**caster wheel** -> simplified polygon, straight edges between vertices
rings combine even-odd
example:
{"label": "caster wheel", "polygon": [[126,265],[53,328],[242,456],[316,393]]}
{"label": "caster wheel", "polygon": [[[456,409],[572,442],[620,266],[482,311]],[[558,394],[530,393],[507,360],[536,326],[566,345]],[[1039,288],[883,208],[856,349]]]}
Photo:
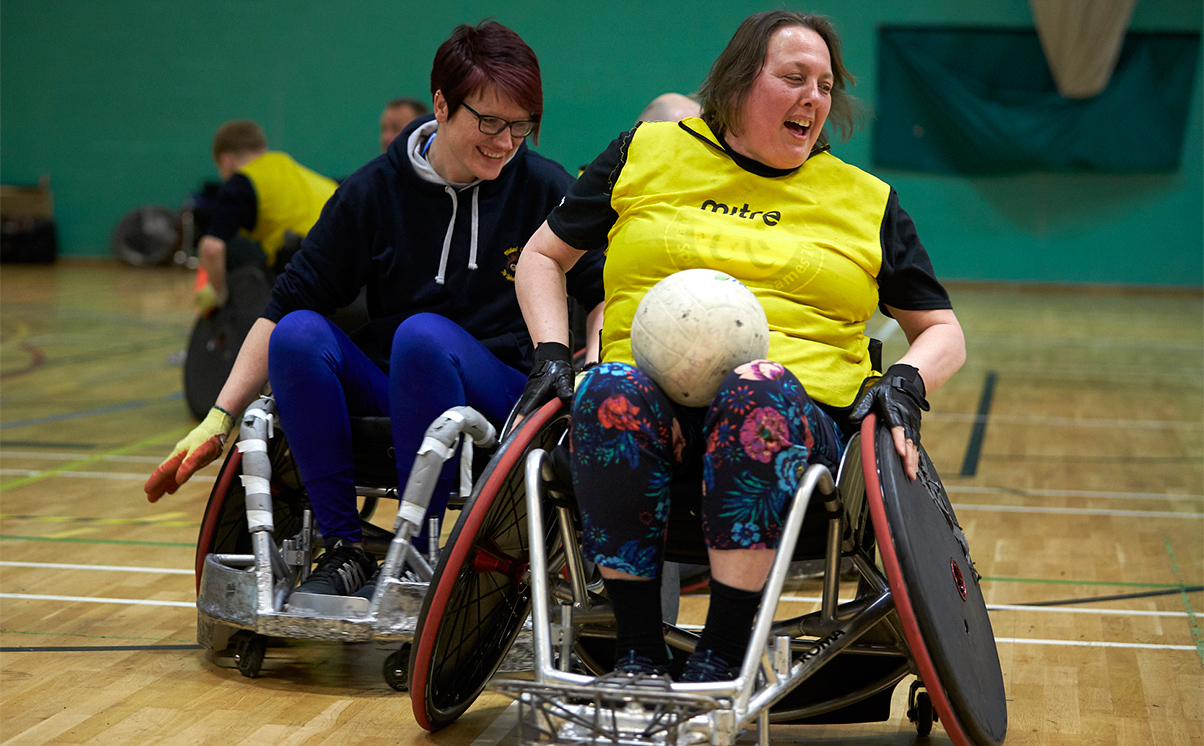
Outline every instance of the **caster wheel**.
{"label": "caster wheel", "polygon": [[928,736],[931,732],[933,724],[938,718],[929,693],[923,689],[919,682],[913,682],[909,696],[909,707],[906,714],[909,720],[915,725],[917,733],[920,737]]}
{"label": "caster wheel", "polygon": [[231,641],[235,651],[234,659],[239,672],[245,677],[254,678],[259,675],[264,660],[266,648],[266,640],[260,635],[245,631],[239,631]]}
{"label": "caster wheel", "polygon": [[387,684],[396,691],[403,692],[409,691],[409,661],[412,647],[410,643],[406,643],[398,650],[389,655],[386,659],[383,666],[383,675]]}

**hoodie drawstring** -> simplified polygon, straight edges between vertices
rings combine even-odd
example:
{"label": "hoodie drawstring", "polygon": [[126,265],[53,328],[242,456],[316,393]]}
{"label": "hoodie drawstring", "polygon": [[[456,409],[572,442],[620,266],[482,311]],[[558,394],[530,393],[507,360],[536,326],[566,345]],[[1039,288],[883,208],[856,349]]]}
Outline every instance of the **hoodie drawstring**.
{"label": "hoodie drawstring", "polygon": [[468,270],[477,270],[478,229],[479,221],[479,204],[478,200],[479,190],[479,185],[473,187],[472,214],[470,244],[470,251],[468,263]]}
{"label": "hoodie drawstring", "polygon": [[447,264],[450,252],[450,246],[455,226],[458,209],[458,198],[455,189],[450,186],[445,186],[445,192],[450,196],[452,203],[452,212],[445,236],[443,244],[439,267],[435,280],[437,284],[442,285],[445,283],[445,276]]}
{"label": "hoodie drawstring", "polygon": [[[438,273],[435,279],[436,283],[440,285],[445,284],[445,277],[450,248],[458,211],[458,197],[455,189],[450,186],[445,186],[445,191],[452,200],[452,213],[443,244]],[[468,270],[477,270],[477,263],[479,224],[479,185],[473,187],[472,198],[472,213],[470,243],[470,251],[468,263]]]}

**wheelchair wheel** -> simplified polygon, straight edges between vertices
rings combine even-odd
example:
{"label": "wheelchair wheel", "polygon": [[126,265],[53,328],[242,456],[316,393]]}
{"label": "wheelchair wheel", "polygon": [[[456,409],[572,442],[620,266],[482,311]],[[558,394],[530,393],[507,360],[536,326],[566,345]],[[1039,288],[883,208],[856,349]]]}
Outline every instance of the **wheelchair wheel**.
{"label": "wheelchair wheel", "polygon": [[196,419],[203,420],[232,370],[237,355],[245,338],[270,298],[272,283],[266,272],[258,267],[248,265],[240,267],[230,272],[227,278],[229,299],[226,305],[214,311],[211,315],[198,318],[190,335],[183,371],[183,385],[184,397],[189,410]]}
{"label": "wheelchair wheel", "polygon": [[[413,711],[420,726],[433,731],[451,724],[470,707],[503,660],[531,610],[530,585],[522,578],[529,566],[527,513],[523,466],[528,453],[535,448],[550,449],[568,428],[568,416],[556,399],[522,422],[490,461],[452,531],[435,571],[417,623],[410,664],[410,682]],[[559,539],[554,518],[548,521],[546,542],[551,553]]]}
{"label": "wheelchair wheel", "polygon": [[[196,581],[198,593],[206,556],[211,553],[234,554],[251,554],[253,550],[245,513],[245,490],[239,478],[241,471],[241,453],[231,444],[206,506],[198,538],[195,562]],[[278,432],[267,444],[272,470],[273,520],[277,537],[289,537],[299,532],[302,524],[302,514],[307,505],[299,474],[283,435]]]}
{"label": "wheelchair wheel", "polygon": [[875,428],[875,417],[869,416],[862,425],[863,463],[868,504],[882,560],[903,632],[931,706],[953,742],[959,746],[1002,744],[1007,730],[1006,700],[993,631],[967,546],[937,472],[921,446],[919,476],[914,482],[905,475],[888,427]]}

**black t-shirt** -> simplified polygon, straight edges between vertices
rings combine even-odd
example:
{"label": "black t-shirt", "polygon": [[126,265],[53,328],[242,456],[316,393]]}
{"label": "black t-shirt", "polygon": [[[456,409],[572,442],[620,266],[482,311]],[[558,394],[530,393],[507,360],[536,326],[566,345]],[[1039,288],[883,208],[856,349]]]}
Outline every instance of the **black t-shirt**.
{"label": "black t-shirt", "polygon": [[237,235],[240,228],[249,231],[254,229],[257,219],[257,197],[250,181],[244,174],[236,173],[222,185],[217,196],[211,220],[206,233],[227,243]]}

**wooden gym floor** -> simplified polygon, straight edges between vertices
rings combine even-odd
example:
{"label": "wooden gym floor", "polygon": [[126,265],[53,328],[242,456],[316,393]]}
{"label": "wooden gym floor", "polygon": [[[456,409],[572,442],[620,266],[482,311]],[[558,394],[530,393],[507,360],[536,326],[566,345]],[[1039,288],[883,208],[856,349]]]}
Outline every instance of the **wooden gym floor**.
{"label": "wooden gym floor", "polygon": [[[211,661],[195,643],[193,555],[197,530],[216,466],[153,506],[145,502],[141,482],[192,424],[180,395],[180,358],[191,323],[189,274],[173,269],[136,269],[105,262],[65,261],[54,267],[4,266],[0,289],[0,743],[277,744],[432,744],[484,746],[518,743],[513,708],[499,696],[486,694],[458,724],[431,736],[415,726],[407,695],[389,689],[379,671],[390,646],[301,643],[270,649],[262,678],[242,678],[227,657]],[[1200,744],[1204,739],[1204,595],[1204,307],[1200,293],[953,286],[954,301],[968,338],[969,360],[962,372],[933,396],[923,438],[949,490],[982,574],[1009,698],[1009,744]],[[904,681],[890,722],[864,726],[774,727],[774,743],[886,745],[917,740],[903,715]],[[791,590],[790,612],[805,610],[819,589],[806,580]],[[900,353],[901,337],[876,319],[890,361]],[[682,622],[702,620],[704,595],[684,600]],[[950,742],[938,724],[929,742]]]}

